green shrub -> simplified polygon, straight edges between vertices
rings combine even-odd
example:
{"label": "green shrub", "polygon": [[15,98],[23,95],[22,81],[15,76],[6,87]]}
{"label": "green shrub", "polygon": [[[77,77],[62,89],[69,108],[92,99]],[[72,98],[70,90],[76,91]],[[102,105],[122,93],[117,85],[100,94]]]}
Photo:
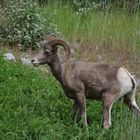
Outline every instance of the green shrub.
{"label": "green shrub", "polygon": [[80,15],[84,16],[88,14],[92,9],[96,9],[99,5],[95,2],[91,0],[81,0],[83,1],[79,0],[74,0],[74,2],[73,2],[78,15]]}
{"label": "green shrub", "polygon": [[45,32],[45,28],[44,24],[45,22],[43,16],[42,16],[37,2],[33,0],[13,0],[11,1],[7,1],[6,5],[7,6],[3,8],[3,17],[4,23],[1,28],[0,37],[1,41],[9,43],[11,45],[17,45],[25,49],[30,47],[33,48],[39,47],[39,45],[40,39]]}

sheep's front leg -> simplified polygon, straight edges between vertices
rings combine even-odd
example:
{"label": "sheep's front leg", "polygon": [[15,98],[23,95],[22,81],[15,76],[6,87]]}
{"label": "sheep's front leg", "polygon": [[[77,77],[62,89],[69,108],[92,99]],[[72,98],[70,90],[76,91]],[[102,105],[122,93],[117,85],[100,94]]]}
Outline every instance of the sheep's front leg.
{"label": "sheep's front leg", "polygon": [[79,92],[79,94],[78,92],[76,97],[80,111],[80,114],[83,120],[84,130],[85,128],[86,132],[88,132],[87,123],[86,109],[86,101],[85,94],[83,92]]}
{"label": "sheep's front leg", "polygon": [[77,121],[78,109],[78,102],[75,100],[74,102],[72,114],[72,118],[74,123],[74,127],[76,125]]}
{"label": "sheep's front leg", "polygon": [[112,102],[109,101],[108,103],[108,101],[104,99],[103,104],[103,125],[105,129],[109,128],[111,125],[111,112]]}

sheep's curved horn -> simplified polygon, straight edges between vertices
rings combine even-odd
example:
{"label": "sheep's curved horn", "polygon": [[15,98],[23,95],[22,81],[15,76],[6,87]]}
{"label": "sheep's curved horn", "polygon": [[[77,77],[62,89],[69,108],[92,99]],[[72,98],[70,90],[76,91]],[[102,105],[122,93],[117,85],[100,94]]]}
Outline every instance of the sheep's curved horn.
{"label": "sheep's curved horn", "polygon": [[64,41],[60,39],[54,38],[56,39],[53,39],[47,42],[49,43],[46,44],[53,46],[51,47],[56,47],[58,45],[62,46],[64,49],[66,53],[66,57],[64,61],[60,62],[63,63],[65,62],[69,59],[70,55],[70,49],[68,44]]}

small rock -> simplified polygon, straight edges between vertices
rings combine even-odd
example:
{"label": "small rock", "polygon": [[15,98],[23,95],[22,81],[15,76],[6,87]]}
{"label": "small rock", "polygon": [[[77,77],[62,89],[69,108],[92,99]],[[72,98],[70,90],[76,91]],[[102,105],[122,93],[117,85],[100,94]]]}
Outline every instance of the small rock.
{"label": "small rock", "polygon": [[16,61],[15,56],[11,53],[5,53],[4,55],[4,59],[12,61]]}
{"label": "small rock", "polygon": [[22,64],[29,65],[31,65],[31,60],[28,58],[21,58],[21,60]]}

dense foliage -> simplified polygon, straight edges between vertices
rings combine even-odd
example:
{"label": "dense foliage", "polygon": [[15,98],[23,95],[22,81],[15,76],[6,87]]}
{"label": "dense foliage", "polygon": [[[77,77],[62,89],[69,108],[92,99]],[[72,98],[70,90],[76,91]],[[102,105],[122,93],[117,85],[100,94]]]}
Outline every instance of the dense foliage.
{"label": "dense foliage", "polygon": [[43,18],[39,9],[38,4],[36,1],[30,0],[11,0],[13,1],[8,1],[6,2],[6,6],[2,9],[3,11],[3,22],[0,33],[0,40],[4,42],[8,43],[12,45],[17,45],[24,49],[29,48],[27,47],[34,48],[39,47],[39,45],[40,39],[45,32],[45,28],[44,23],[45,23],[44,18]]}
{"label": "dense foliage", "polygon": [[72,103],[70,99],[66,98],[58,82],[50,75],[46,79],[44,76],[38,69],[34,69],[20,64],[15,62],[8,62],[2,59],[0,55],[0,62],[1,66],[0,71],[0,140],[13,140],[17,139],[24,140],[26,139],[31,140],[60,140],[64,139],[65,140],[69,139],[74,140],[90,139],[103,140],[115,140],[119,139],[122,140],[126,139],[131,140],[133,139],[138,140],[140,137],[139,133],[140,129],[140,120],[132,115],[124,105],[118,103],[113,106],[112,115],[112,121],[113,125],[110,130],[106,130],[102,129],[102,116],[101,103],[94,101],[87,101],[87,113],[90,119],[89,129],[90,135],[86,136],[83,132],[81,123],[79,122],[77,127],[73,127],[72,123],[71,116]]}

